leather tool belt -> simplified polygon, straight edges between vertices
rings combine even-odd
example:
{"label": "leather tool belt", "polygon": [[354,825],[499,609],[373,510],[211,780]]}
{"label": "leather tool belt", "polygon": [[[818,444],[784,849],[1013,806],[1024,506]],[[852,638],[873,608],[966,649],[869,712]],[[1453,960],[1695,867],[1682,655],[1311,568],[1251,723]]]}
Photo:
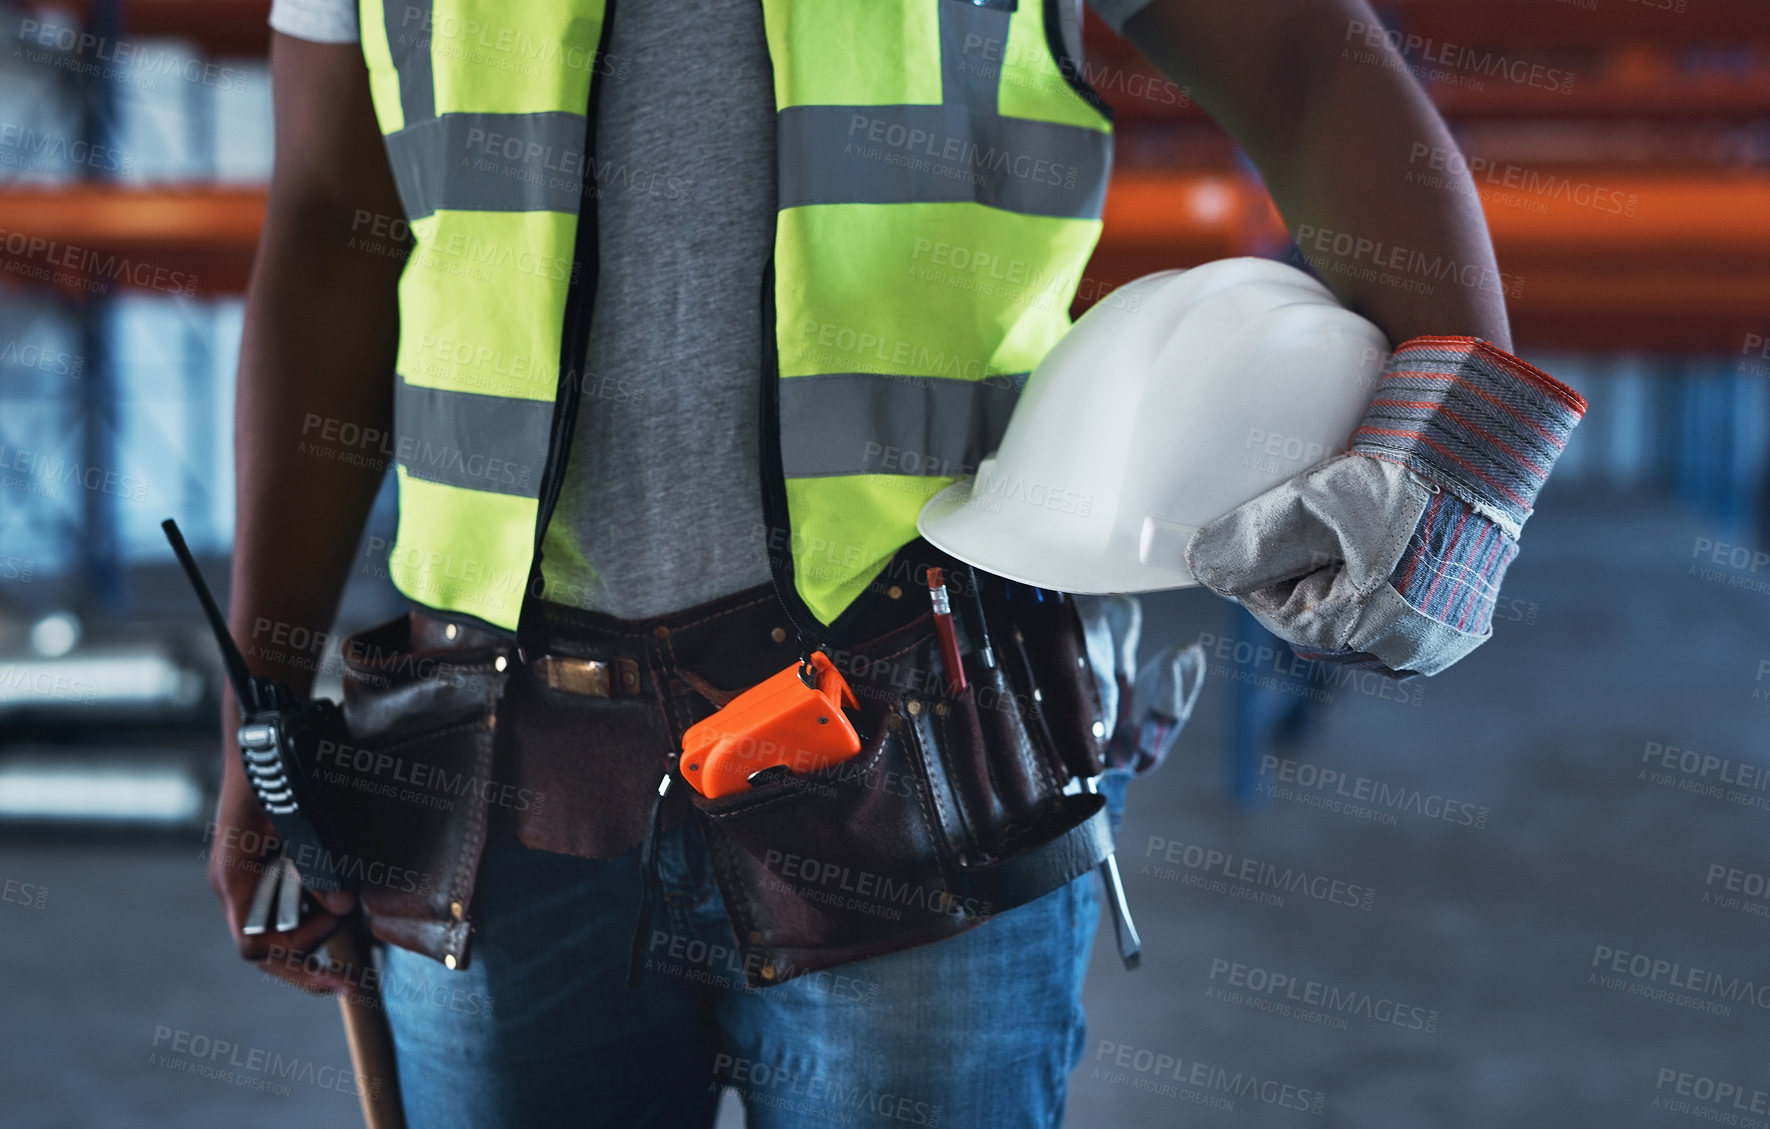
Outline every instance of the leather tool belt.
{"label": "leather tool belt", "polygon": [[[1100,704],[1074,603],[980,574],[980,597],[997,661],[987,668],[974,647],[963,656],[969,688],[956,696],[946,687],[922,571],[932,563],[969,575],[923,543],[912,543],[877,581],[879,610],[827,653],[860,699],[861,753],[847,761],[710,801],[680,785],[665,797],[662,827],[700,820],[750,984],[756,986],[941,939],[1057,888],[1098,864],[1112,849],[1103,799],[1073,781],[1101,772]],[[529,847],[606,859],[638,846],[668,757],[690,725],[799,658],[798,642],[770,584],[678,613],[636,622],[545,604],[546,651],[522,665],[507,637],[419,612],[352,637],[347,645],[343,711],[352,735],[349,752],[315,758],[316,769],[368,858],[386,859],[387,883],[365,882],[362,896],[375,937],[462,968],[468,962],[475,875],[487,836],[513,837]]]}

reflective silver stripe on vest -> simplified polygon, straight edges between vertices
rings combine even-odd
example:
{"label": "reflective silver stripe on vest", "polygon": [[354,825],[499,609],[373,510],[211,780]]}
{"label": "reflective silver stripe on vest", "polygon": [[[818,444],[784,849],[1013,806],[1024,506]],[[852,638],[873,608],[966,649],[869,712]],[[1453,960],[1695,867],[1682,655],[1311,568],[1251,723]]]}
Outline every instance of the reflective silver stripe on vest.
{"label": "reflective silver stripe on vest", "polygon": [[403,121],[408,125],[435,118],[435,106],[433,63],[430,55],[432,10],[431,1],[383,0],[383,21],[392,60],[397,73]]}
{"label": "reflective silver stripe on vest", "polygon": [[[938,5],[943,105],[793,106],[777,115],[780,207],[844,203],[971,202],[1023,214],[1092,220],[1101,217],[1111,153],[1110,135],[1082,127],[1001,116],[995,111],[1011,17],[1006,11],[943,1]],[[429,1],[387,0],[383,17],[399,80],[405,127],[385,139],[408,221],[442,210],[579,212],[581,183],[596,181],[587,153],[584,115],[564,112],[435,114]]]}
{"label": "reflective silver stripe on vest", "polygon": [[473,211],[550,211],[577,214],[580,180],[586,172],[586,120],[583,115],[557,111],[518,114],[480,113],[448,114],[409,126],[385,138],[391,165],[408,220],[416,220],[442,209]]}
{"label": "reflective silver stripe on vest", "polygon": [[1027,374],[991,376],[982,381],[860,373],[783,377],[779,380],[782,468],[788,478],[862,474],[957,476],[967,474],[999,444]]}
{"label": "reflective silver stripe on vest", "polygon": [[412,477],[456,487],[538,499],[542,467],[549,445],[554,403],[459,392],[411,385],[402,376],[395,387],[395,445],[390,452]]}
{"label": "reflective silver stripe on vest", "polygon": [[851,203],[873,204],[974,202],[1013,213],[1096,220],[1102,212],[1111,158],[1110,134],[1072,125],[1001,116],[996,110],[1011,18],[1010,13],[967,3],[939,3],[942,105],[790,106],[777,114],[780,207]]}
{"label": "reflective silver stripe on vest", "polygon": [[788,108],[778,114],[780,207],[850,203],[973,202],[1017,213],[1077,219],[1098,219],[1102,213],[1111,148],[1111,137],[1102,131],[1026,119],[974,115],[959,105],[891,105],[846,107],[808,106]]}
{"label": "reflective silver stripe on vest", "polygon": [[995,10],[969,3],[941,3],[938,7],[938,31],[940,43],[943,101],[948,104],[969,103],[976,111],[994,114],[997,109],[1001,62],[1006,57],[1012,10]]}

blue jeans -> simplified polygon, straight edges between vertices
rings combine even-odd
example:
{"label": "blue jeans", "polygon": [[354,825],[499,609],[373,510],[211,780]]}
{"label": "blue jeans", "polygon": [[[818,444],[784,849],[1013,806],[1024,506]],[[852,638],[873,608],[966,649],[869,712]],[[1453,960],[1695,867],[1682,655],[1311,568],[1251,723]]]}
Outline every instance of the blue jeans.
{"label": "blue jeans", "polygon": [[690,822],[660,839],[662,891],[644,984],[630,990],[624,980],[639,889],[638,850],[602,862],[501,844],[488,847],[480,878],[481,902],[470,968],[456,973],[404,949],[387,949],[382,986],[397,1049],[400,1088],[410,1129],[551,1129],[558,1126],[703,1127],[712,1125],[722,1087],[740,1092],[750,1129],[844,1126],[1049,1127],[1061,1124],[1069,1073],[1081,1060],[1085,1036],[1080,993],[1097,917],[1097,875],[1090,873],[1045,896],[940,942],[812,974],[767,989],[749,990],[698,826]]}

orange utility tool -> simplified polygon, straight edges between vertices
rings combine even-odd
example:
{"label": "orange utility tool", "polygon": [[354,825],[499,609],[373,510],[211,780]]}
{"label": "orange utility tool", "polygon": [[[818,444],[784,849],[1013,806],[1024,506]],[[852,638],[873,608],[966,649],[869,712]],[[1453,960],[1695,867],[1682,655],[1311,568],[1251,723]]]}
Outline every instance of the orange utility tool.
{"label": "orange utility tool", "polygon": [[686,781],[709,800],[751,788],[754,775],[777,766],[795,774],[810,772],[852,757],[860,751],[861,740],[842,708],[860,708],[851,687],[825,654],[813,650],[806,661],[793,665],[736,696],[718,711],[685,730],[680,771]]}

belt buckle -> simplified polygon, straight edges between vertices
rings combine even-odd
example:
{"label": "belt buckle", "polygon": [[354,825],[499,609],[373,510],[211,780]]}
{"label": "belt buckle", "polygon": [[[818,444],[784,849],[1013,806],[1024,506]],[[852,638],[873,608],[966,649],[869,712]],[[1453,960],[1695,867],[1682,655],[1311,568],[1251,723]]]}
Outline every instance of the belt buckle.
{"label": "belt buckle", "polygon": [[637,694],[639,690],[639,664],[633,659],[597,660],[546,654],[531,664],[535,674],[550,689],[582,696],[611,697]]}

